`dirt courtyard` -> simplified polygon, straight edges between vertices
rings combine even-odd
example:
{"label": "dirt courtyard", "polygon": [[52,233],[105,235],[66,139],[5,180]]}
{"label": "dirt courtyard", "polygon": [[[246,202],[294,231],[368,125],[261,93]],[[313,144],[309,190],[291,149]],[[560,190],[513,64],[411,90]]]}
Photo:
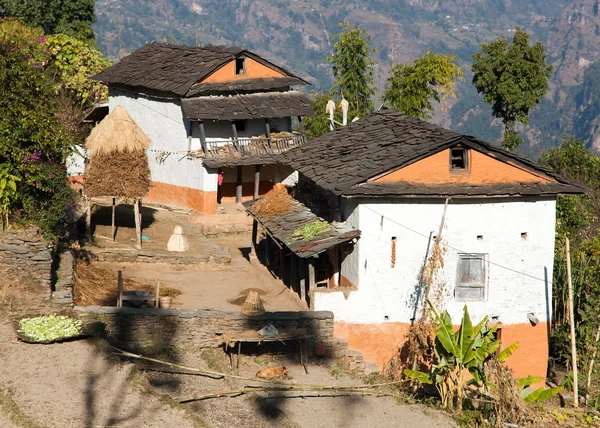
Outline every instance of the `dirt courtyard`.
{"label": "dirt courtyard", "polygon": [[142,283],[154,284],[155,273],[159,275],[161,287],[168,287],[181,291],[180,295],[174,298],[172,307],[179,309],[213,309],[225,311],[239,312],[249,290],[257,290],[267,311],[296,311],[308,309],[305,303],[300,300],[297,294],[290,290],[280,281],[272,277],[265,268],[256,262],[252,263],[248,260],[250,233],[239,234],[209,239],[211,242],[229,249],[231,254],[231,263],[223,265],[206,264],[202,265],[176,265],[164,263],[131,263],[93,262],[93,264],[113,273],[108,283],[114,284],[116,293],[116,280],[118,270],[122,270],[124,278],[129,278]]}

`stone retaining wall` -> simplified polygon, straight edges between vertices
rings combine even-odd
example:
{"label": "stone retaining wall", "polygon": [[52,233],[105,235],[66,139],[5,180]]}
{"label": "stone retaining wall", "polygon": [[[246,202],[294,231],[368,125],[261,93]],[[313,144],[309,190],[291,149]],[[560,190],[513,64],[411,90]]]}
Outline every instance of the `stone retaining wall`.
{"label": "stone retaining wall", "polygon": [[210,263],[218,264],[218,265],[231,263],[231,256],[228,249],[213,245],[204,252],[184,252],[150,251],[146,250],[101,248],[97,247],[87,246],[75,253],[76,258],[92,261],[113,262],[121,263],[125,262],[140,263],[162,263],[186,265],[192,265]]}
{"label": "stone retaining wall", "polygon": [[39,232],[37,228],[30,228],[16,230],[0,231],[0,263],[5,270],[11,274],[26,279],[33,279],[39,282],[42,286],[46,287],[46,290],[49,294],[52,278],[52,264],[53,260],[52,255],[53,245],[48,242]]}
{"label": "stone retaining wall", "polygon": [[333,334],[333,314],[327,311],[311,312],[275,312],[256,317],[248,317],[240,314],[213,310],[192,309],[186,310],[146,308],[110,307],[91,306],[83,307],[77,306],[73,308],[84,317],[104,323],[108,334],[121,345],[130,349],[151,348],[168,350],[169,348],[193,350],[202,348],[217,347],[222,344],[224,335],[233,335],[249,330],[258,330],[270,322],[281,332],[297,329],[306,329],[313,338],[312,342],[325,344],[328,353],[332,352],[334,343]]}

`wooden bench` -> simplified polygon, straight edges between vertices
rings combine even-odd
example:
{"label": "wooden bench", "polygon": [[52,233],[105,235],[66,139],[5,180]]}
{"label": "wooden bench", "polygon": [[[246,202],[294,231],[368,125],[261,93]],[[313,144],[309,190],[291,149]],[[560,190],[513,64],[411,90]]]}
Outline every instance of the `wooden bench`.
{"label": "wooden bench", "polygon": [[158,277],[158,273],[155,274],[155,281],[156,287],[154,293],[134,290],[135,291],[123,291],[123,282],[122,271],[118,270],[118,286],[117,307],[122,307],[123,301],[154,301],[154,305],[157,309],[159,307],[160,287],[160,282]]}

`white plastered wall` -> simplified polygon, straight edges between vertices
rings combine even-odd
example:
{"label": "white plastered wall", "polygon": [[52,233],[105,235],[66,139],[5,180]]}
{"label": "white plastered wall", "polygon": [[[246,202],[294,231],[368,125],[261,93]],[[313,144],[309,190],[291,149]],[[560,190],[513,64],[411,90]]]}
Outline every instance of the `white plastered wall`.
{"label": "white plastered wall", "polygon": [[[196,150],[200,148],[199,138],[188,139],[189,129],[189,121],[184,117],[179,99],[158,95],[142,96],[127,90],[111,87],[109,91],[109,110],[111,111],[118,105],[122,105],[136,122],[152,140],[148,155],[152,181],[207,191],[217,191],[217,175],[216,170],[207,169],[203,165],[201,159],[184,156],[186,150]],[[159,152],[166,153],[161,156]]]}
{"label": "white plastered wall", "polygon": [[[442,277],[446,282],[448,294],[446,306],[454,321],[461,318],[463,305],[468,305],[472,319],[479,320],[485,315],[497,316],[503,324],[528,324],[527,313],[533,313],[542,322],[549,320],[555,227],[555,200],[539,198],[464,200],[449,201],[442,241],[447,244]],[[348,221],[361,230],[362,234],[352,253],[342,264],[342,274],[358,288],[346,300],[341,292],[317,292],[314,299],[315,310],[332,310],[337,321],[365,324],[391,322],[409,323],[414,316],[414,294],[425,259],[430,235],[437,234],[444,207],[444,200],[383,201],[375,204],[372,200],[364,200],[357,207],[347,204]],[[488,288],[487,299],[481,302],[462,302],[453,297],[459,253],[486,254],[489,261],[487,265]],[[396,267],[391,267],[391,237],[396,237]]]}

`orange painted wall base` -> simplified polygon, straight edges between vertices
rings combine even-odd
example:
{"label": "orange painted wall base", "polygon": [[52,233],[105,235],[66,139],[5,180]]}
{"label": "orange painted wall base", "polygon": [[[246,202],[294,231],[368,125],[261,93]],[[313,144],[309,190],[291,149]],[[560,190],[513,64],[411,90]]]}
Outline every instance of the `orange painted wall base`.
{"label": "orange painted wall base", "polygon": [[212,214],[216,214],[217,210],[217,191],[209,192],[191,188],[152,181],[151,183],[149,193],[143,200],[147,202],[165,205],[174,207],[190,209],[206,215]]}
{"label": "orange painted wall base", "polygon": [[[411,324],[398,322],[375,324],[356,324],[337,321],[334,324],[334,336],[344,339],[348,344],[350,349],[360,351],[366,362],[375,363],[381,371],[386,364],[398,351],[404,342]],[[517,341],[519,342],[519,348],[507,361],[507,365],[514,370],[516,377],[537,376],[546,377],[548,362],[548,324],[540,323],[535,326],[529,324],[503,325],[501,333],[501,349]]]}

